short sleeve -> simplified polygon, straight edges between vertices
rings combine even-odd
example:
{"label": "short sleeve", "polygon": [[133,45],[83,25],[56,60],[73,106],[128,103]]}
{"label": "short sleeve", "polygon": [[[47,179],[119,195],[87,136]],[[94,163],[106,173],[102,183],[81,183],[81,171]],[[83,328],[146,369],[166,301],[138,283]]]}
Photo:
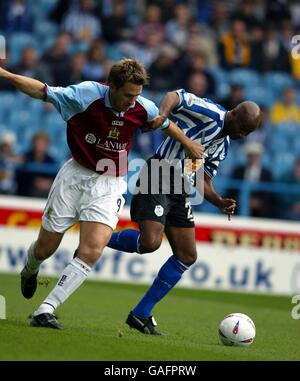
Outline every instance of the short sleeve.
{"label": "short sleeve", "polygon": [[[142,105],[145,109],[147,113],[147,121],[151,121],[152,120],[159,115],[159,110],[155,103],[141,96],[137,98],[138,102],[142,104]],[[164,129],[169,127],[170,122],[168,118],[167,118],[163,124],[161,125],[159,129]]]}
{"label": "short sleeve", "polygon": [[103,86],[95,82],[90,81],[86,81],[77,85],[73,85],[66,87],[51,87],[46,84],[45,89],[46,95],[45,100],[53,104],[59,112],[64,120],[67,121],[74,115],[83,111],[92,103],[97,99],[104,95],[106,90],[107,86]]}
{"label": "short sleeve", "polygon": [[230,146],[230,141],[228,136],[226,136],[226,137],[217,142],[210,147],[205,151],[208,155],[208,156],[205,161],[204,168],[205,173],[210,177],[213,177],[217,175],[219,165],[226,157],[228,152],[229,144]]}

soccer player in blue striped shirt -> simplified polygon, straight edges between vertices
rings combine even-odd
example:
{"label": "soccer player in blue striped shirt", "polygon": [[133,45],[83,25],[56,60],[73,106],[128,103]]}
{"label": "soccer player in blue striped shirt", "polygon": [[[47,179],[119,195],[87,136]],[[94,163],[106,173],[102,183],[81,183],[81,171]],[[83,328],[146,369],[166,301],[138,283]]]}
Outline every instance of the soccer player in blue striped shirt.
{"label": "soccer player in blue striped shirt", "polygon": [[[169,176],[163,175],[162,171],[155,176],[153,169],[155,161],[164,162],[179,168],[182,175],[180,178],[192,183],[198,168],[197,164],[186,173],[187,164],[187,157],[183,146],[168,136],[158,148],[155,155],[147,161],[141,172],[137,185],[140,191],[133,196],[131,207],[131,218],[139,224],[139,231],[131,229],[122,230],[113,234],[108,246],[117,250],[143,254],[155,251],[160,247],[164,231],[172,248],[173,254],[163,265],[153,283],[144,296],[128,316],[126,323],[132,328],[136,329],[145,334],[161,334],[155,329],[156,323],[151,313],[153,308],[177,283],[197,258],[193,216],[190,202],[186,201],[188,195],[183,186],[180,195],[174,191],[177,184],[174,172],[169,172]],[[255,102],[246,101],[241,103],[233,109],[229,111],[208,99],[198,97],[181,89],[166,94],[160,105],[160,114],[175,121],[187,137],[205,147],[205,160],[202,166],[202,173],[204,172],[203,190],[205,199],[213,204],[229,216],[234,213],[236,206],[236,201],[228,198],[222,198],[215,190],[212,183],[212,179],[217,173],[219,163],[225,159],[231,139],[242,139],[258,127],[261,120],[261,110]],[[148,180],[148,192],[142,192],[142,183]],[[158,192],[153,192],[152,184],[159,186]],[[169,188],[164,186],[170,181]]]}

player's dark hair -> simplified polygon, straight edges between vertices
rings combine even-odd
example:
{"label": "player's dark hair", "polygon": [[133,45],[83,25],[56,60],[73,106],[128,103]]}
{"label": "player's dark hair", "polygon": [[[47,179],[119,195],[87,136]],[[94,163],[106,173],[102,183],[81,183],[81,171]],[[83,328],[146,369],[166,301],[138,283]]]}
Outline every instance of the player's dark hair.
{"label": "player's dark hair", "polygon": [[148,75],[145,69],[141,63],[134,59],[123,59],[113,65],[110,71],[108,78],[108,83],[113,84],[117,88],[124,86],[124,84],[128,82],[139,85],[146,85],[148,82]]}

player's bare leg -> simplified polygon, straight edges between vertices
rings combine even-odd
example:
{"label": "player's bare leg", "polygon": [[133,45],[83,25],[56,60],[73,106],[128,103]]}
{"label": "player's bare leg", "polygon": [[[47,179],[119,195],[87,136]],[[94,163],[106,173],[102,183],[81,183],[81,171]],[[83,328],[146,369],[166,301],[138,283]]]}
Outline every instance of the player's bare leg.
{"label": "player's bare leg", "polygon": [[165,232],[172,249],[174,255],[177,259],[183,263],[188,266],[192,265],[197,259],[197,255],[195,235],[195,228],[187,228],[168,226],[170,227],[166,227]]}
{"label": "player's bare leg", "polygon": [[108,247],[124,252],[136,252],[140,254],[150,253],[156,250],[160,247],[163,235],[164,228],[163,224],[157,221],[148,220],[139,221],[139,230],[130,229],[126,229],[118,231],[113,233],[109,242]]}
{"label": "player's bare leg", "polygon": [[41,227],[37,241],[33,242],[30,246],[28,252],[27,261],[21,273],[21,290],[24,297],[28,299],[32,297],[36,291],[37,285],[37,277],[41,263],[46,259],[52,255],[57,249],[63,237],[63,233],[58,233],[46,231],[43,227]]}
{"label": "player's bare leg", "polygon": [[144,220],[139,222],[140,235],[139,244],[139,253],[141,254],[153,252],[157,250],[160,246],[162,241],[164,229],[164,225],[157,221],[148,220]]}
{"label": "player's bare leg", "polygon": [[87,222],[85,221],[80,223],[80,240],[76,255],[66,267],[63,271],[56,285],[41,305],[35,312],[31,324],[33,326],[46,327],[60,329],[64,328],[59,324],[54,315],[55,309],[65,301],[85,280],[90,272],[91,268],[100,257],[104,248],[107,244],[112,233],[112,228],[107,225],[95,222]]}

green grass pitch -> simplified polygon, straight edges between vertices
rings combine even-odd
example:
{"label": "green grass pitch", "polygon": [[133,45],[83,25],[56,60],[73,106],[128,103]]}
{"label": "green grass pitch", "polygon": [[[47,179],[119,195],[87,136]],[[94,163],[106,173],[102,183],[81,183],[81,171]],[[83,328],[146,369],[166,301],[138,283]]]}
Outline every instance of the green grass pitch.
{"label": "green grass pitch", "polygon": [[[30,327],[28,317],[33,312],[55,284],[55,279],[50,279],[49,287],[39,286],[36,295],[29,301],[22,297],[19,290],[19,276],[0,274],[0,294],[6,297],[7,311],[7,320],[0,320],[0,360],[167,360],[300,360],[300,321],[291,318],[291,298],[260,295],[181,289],[175,289],[155,307],[154,313],[160,330],[164,332],[165,336],[149,336],[130,329],[124,322],[130,309],[134,306],[146,290],[145,286],[103,282],[87,281],[57,310],[58,319],[66,328],[62,331]],[[254,343],[249,348],[226,347],[218,342],[218,326],[222,318],[232,312],[241,312],[250,316],[255,321],[257,333]]]}

